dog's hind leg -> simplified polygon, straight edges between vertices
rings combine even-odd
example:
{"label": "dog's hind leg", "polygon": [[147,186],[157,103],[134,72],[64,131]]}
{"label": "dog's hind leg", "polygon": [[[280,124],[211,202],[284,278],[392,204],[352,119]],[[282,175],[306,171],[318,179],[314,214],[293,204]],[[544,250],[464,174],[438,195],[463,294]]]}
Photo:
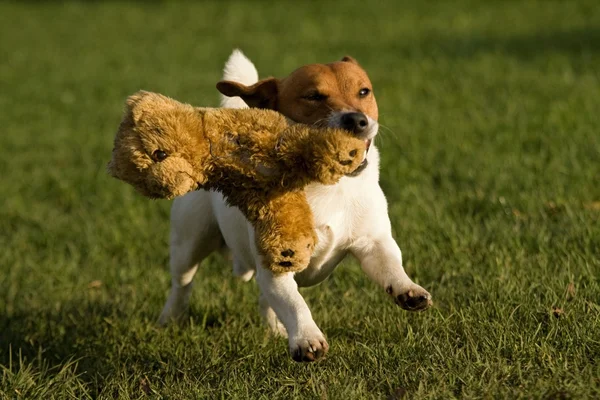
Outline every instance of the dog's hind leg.
{"label": "dog's hind leg", "polygon": [[176,199],[173,204],[171,214],[170,255],[170,267],[172,284],[169,296],[158,321],[161,326],[172,320],[180,320],[185,314],[187,310],[191,293],[193,278],[202,260],[223,245],[223,240],[217,222],[211,209],[210,192],[198,191]]}
{"label": "dog's hind leg", "polygon": [[276,335],[286,338],[288,337],[287,331],[284,325],[279,319],[265,297],[261,292],[259,299],[259,306],[261,315],[268,326],[271,332]]}
{"label": "dog's hind leg", "polygon": [[233,272],[235,276],[239,277],[242,281],[247,282],[251,280],[254,275],[254,269],[244,263],[239,259],[233,256]]}

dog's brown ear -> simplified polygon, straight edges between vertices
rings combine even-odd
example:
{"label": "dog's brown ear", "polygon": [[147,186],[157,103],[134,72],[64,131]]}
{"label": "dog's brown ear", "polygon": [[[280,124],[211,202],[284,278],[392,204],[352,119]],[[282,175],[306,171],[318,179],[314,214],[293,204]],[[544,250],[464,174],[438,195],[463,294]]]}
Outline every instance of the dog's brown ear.
{"label": "dog's brown ear", "polygon": [[358,65],[358,62],[353,57],[349,56],[344,56],[341,61],[345,62],[349,62]]}
{"label": "dog's brown ear", "polygon": [[275,110],[277,107],[278,90],[279,82],[277,78],[268,78],[260,81],[251,86],[247,86],[237,82],[231,81],[221,81],[217,83],[216,87],[224,96],[233,97],[239,96],[250,107],[269,109]]}

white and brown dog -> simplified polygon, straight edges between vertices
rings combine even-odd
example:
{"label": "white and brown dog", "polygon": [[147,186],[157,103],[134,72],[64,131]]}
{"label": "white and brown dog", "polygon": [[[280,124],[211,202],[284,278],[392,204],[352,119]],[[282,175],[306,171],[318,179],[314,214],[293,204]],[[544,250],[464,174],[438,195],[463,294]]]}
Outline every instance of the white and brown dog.
{"label": "white and brown dog", "polygon": [[303,66],[283,79],[270,78],[259,81],[255,67],[240,51],[235,50],[225,65],[224,80],[216,85],[223,95],[222,106],[231,108],[256,107],[275,109],[296,122],[345,128],[363,139],[369,151],[364,161],[356,172],[330,187],[314,183],[305,189],[314,217],[319,240],[309,266],[303,272],[274,275],[262,265],[254,244],[254,230],[237,208],[228,207],[220,193],[201,191],[193,192],[173,202],[171,217],[170,263],[172,278],[171,292],[159,320],[160,324],[181,317],[187,309],[193,278],[202,260],[225,244],[232,252],[234,273],[247,281],[255,274],[261,291],[260,310],[272,329],[288,337],[290,354],[295,361],[313,361],[322,357],[328,350],[326,339],[312,317],[309,308],[298,290],[298,286],[313,286],[324,280],[348,253],[355,256],[368,277],[377,283],[405,310],[415,311],[427,309],[432,303],[430,294],[410,279],[403,269],[401,252],[392,235],[386,200],[379,184],[379,154],[372,142],[378,131],[378,110],[371,83],[366,73],[353,58],[345,57],[339,62]]}

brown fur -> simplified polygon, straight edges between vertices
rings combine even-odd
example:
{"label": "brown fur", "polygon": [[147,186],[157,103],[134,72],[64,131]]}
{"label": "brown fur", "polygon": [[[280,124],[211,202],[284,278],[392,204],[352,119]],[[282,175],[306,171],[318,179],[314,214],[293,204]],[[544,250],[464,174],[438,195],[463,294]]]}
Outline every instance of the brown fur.
{"label": "brown fur", "polygon": [[299,271],[307,266],[317,239],[312,214],[302,189],[310,182],[333,184],[346,174],[353,172],[363,160],[365,148],[364,142],[341,130],[329,128],[318,128],[291,123],[282,115],[274,111],[253,109],[221,109],[195,108],[158,94],[142,91],[128,98],[124,117],[116,134],[112,157],[107,169],[111,175],[130,184],[146,196],[153,198],[172,198],[197,189],[213,189],[222,192],[230,204],[239,208],[255,228],[258,248],[265,260],[265,265],[275,272]]}

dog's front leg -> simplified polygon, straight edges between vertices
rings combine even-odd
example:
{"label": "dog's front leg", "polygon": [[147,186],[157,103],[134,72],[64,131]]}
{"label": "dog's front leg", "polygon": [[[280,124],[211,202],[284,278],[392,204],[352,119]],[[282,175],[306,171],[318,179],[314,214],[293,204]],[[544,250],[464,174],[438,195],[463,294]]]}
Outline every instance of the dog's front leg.
{"label": "dog's front leg", "polygon": [[269,270],[260,266],[257,269],[257,280],[262,295],[274,311],[287,330],[290,355],[296,361],[316,361],[327,353],[329,347],[323,334],[317,326],[305,301],[298,290],[298,286],[291,272],[275,274]]}
{"label": "dog's front leg", "polygon": [[359,260],[362,268],[369,278],[383,287],[399,306],[406,310],[413,311],[423,311],[432,305],[431,295],[424,289],[410,279],[403,268],[401,251],[390,233],[386,233],[377,238],[364,237],[356,241],[352,247],[351,251]]}

